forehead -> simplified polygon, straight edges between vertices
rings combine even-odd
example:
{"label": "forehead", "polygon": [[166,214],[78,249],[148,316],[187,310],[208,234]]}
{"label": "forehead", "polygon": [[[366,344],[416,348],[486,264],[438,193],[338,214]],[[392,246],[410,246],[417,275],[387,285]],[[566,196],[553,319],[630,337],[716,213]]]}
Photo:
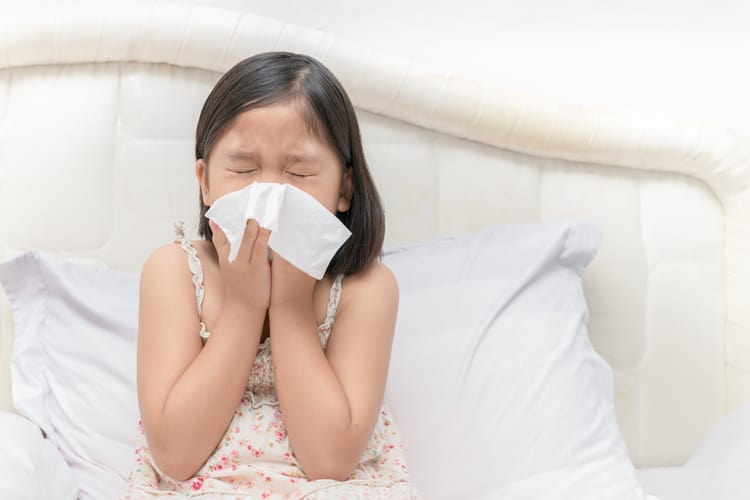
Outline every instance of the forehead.
{"label": "forehead", "polygon": [[208,157],[222,161],[236,159],[236,153],[249,154],[257,161],[277,160],[282,162],[281,157],[303,157],[326,164],[344,165],[338,150],[329,139],[326,129],[304,103],[292,101],[282,102],[247,109],[237,114],[221,133],[211,148]]}
{"label": "forehead", "polygon": [[300,103],[294,101],[279,103],[248,109],[240,113],[232,120],[224,134],[229,142],[258,143],[288,147],[290,143],[319,143],[323,145],[327,145],[316,129],[318,128],[311,118],[310,112]]}

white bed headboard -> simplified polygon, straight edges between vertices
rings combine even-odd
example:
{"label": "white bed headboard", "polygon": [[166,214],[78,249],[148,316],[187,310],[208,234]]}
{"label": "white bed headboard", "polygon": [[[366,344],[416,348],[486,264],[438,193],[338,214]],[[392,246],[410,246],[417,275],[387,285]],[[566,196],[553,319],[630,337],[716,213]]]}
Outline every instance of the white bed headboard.
{"label": "white bed headboard", "polygon": [[[115,5],[105,4],[50,5],[13,11],[0,17],[0,214],[0,259],[32,248],[101,261],[119,269],[138,270],[149,251],[172,239],[171,221],[180,216],[197,228],[197,186],[193,172],[193,133],[202,102],[221,73],[238,61],[257,52],[278,49],[308,53],[320,59],[340,78],[358,109],[368,159],[384,199],[387,213],[387,244],[412,242],[504,222],[530,222],[558,218],[586,218],[604,227],[604,245],[585,276],[592,342],[615,371],[617,415],[635,464],[642,466],[681,464],[724,412],[750,399],[750,143],[724,129],[657,116],[618,114],[563,105],[439,74],[402,59],[342,41],[324,33],[234,11],[163,3]],[[8,362],[12,336],[8,307],[4,306],[0,348],[1,406],[10,409]]]}

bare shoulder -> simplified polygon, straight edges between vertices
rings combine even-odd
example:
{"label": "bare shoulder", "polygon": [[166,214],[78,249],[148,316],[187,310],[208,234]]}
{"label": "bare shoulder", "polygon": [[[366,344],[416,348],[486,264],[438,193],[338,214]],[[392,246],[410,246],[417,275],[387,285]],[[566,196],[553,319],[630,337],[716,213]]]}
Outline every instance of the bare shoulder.
{"label": "bare shoulder", "polygon": [[380,261],[374,261],[363,271],[353,274],[347,276],[344,280],[346,284],[347,291],[354,291],[368,293],[380,290],[386,292],[398,293],[398,286],[395,276],[389,267]]}
{"label": "bare shoulder", "polygon": [[160,247],[153,251],[147,258],[143,267],[143,273],[154,274],[161,274],[161,273],[175,270],[178,266],[184,267],[187,259],[187,254],[178,243],[171,243]]}
{"label": "bare shoulder", "polygon": [[187,253],[181,247],[179,243],[170,243],[156,249],[147,257],[142,269],[140,283],[141,304],[150,303],[173,307],[178,302],[186,304],[194,304],[195,294]]}
{"label": "bare shoulder", "polygon": [[137,354],[137,378],[138,400],[148,443],[158,443],[162,438],[153,431],[160,420],[168,395],[181,375],[198,355],[202,348],[195,292],[187,254],[177,242],[157,248],[146,259],[141,273]]}
{"label": "bare shoulder", "polygon": [[[142,276],[149,275],[147,276],[164,277],[170,275],[185,275],[190,276],[190,269],[188,263],[188,254],[179,243],[174,242],[162,246],[153,251],[147,258],[143,267]],[[201,240],[190,242],[197,252],[202,261],[208,256],[209,250],[205,243],[211,243]]]}
{"label": "bare shoulder", "polygon": [[[342,309],[355,303],[366,303],[378,302],[388,307],[393,307],[397,305],[399,296],[397,280],[390,268],[381,261],[374,261],[363,271],[347,276],[344,280],[342,286],[341,305]],[[374,302],[373,298],[378,298]]]}
{"label": "bare shoulder", "polygon": [[[138,346],[138,365],[139,395],[154,395],[154,386],[160,391],[166,388],[160,384],[173,383],[184,369],[200,351],[199,323],[195,291],[186,253],[178,243],[171,243],[158,248],[151,253],[144,264],[141,275],[139,309]],[[143,382],[147,380],[153,382],[147,387]]]}
{"label": "bare shoulder", "polygon": [[[376,260],[361,272],[347,276],[343,281],[341,299],[337,316],[326,350],[326,355],[348,397],[353,421],[359,421],[362,429],[371,429],[375,422],[383,399],[395,329],[398,305],[398,286],[395,276],[385,264]],[[368,435],[364,432],[362,444],[363,449]]]}

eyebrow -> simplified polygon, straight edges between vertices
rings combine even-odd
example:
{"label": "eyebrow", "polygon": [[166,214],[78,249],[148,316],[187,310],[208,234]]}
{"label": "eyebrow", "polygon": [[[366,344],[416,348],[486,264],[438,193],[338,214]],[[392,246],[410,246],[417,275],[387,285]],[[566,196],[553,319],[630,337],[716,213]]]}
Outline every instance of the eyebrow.
{"label": "eyebrow", "polygon": [[288,154],[284,156],[285,163],[292,163],[317,162],[318,158],[314,156],[311,156],[303,154]]}
{"label": "eyebrow", "polygon": [[258,162],[258,156],[255,152],[241,151],[231,151],[228,155],[229,159],[248,160]]}
{"label": "eyebrow", "polygon": [[[311,163],[318,162],[318,157],[308,155],[301,153],[289,153],[284,156],[284,163]],[[236,160],[252,161],[257,163],[259,162],[259,158],[258,154],[252,151],[244,151],[238,150],[229,152],[227,156],[231,159]]]}

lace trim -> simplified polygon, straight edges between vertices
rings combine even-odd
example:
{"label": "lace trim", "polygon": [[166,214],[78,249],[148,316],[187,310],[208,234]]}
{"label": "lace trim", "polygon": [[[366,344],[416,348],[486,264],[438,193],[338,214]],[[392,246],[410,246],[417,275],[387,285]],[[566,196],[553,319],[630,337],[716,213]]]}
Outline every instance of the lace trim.
{"label": "lace trim", "polygon": [[332,285],[329,296],[329,303],[328,303],[326,316],[323,324],[331,328],[335,321],[335,316],[340,299],[342,282],[344,275],[340,273],[335,279]]}
{"label": "lace trim", "polygon": [[322,347],[326,348],[327,341],[335,321],[335,315],[339,304],[342,286],[343,274],[339,274],[335,279],[331,287],[327,309],[326,316],[323,323],[318,328],[318,332]]}
{"label": "lace trim", "polygon": [[[174,222],[173,227],[176,237],[175,242],[179,243],[188,256],[188,260],[189,268],[192,274],[192,281],[195,287],[197,311],[200,320],[202,314],[202,305],[204,294],[202,266],[197,251],[185,237],[185,222],[179,219]],[[205,340],[210,337],[210,333],[206,328],[204,323],[200,321],[200,337]]]}
{"label": "lace trim", "polygon": [[280,406],[278,399],[274,395],[270,393],[265,391],[260,393],[257,399],[252,391],[248,391],[250,398],[250,406],[255,409],[257,409],[264,405],[273,406]]}

